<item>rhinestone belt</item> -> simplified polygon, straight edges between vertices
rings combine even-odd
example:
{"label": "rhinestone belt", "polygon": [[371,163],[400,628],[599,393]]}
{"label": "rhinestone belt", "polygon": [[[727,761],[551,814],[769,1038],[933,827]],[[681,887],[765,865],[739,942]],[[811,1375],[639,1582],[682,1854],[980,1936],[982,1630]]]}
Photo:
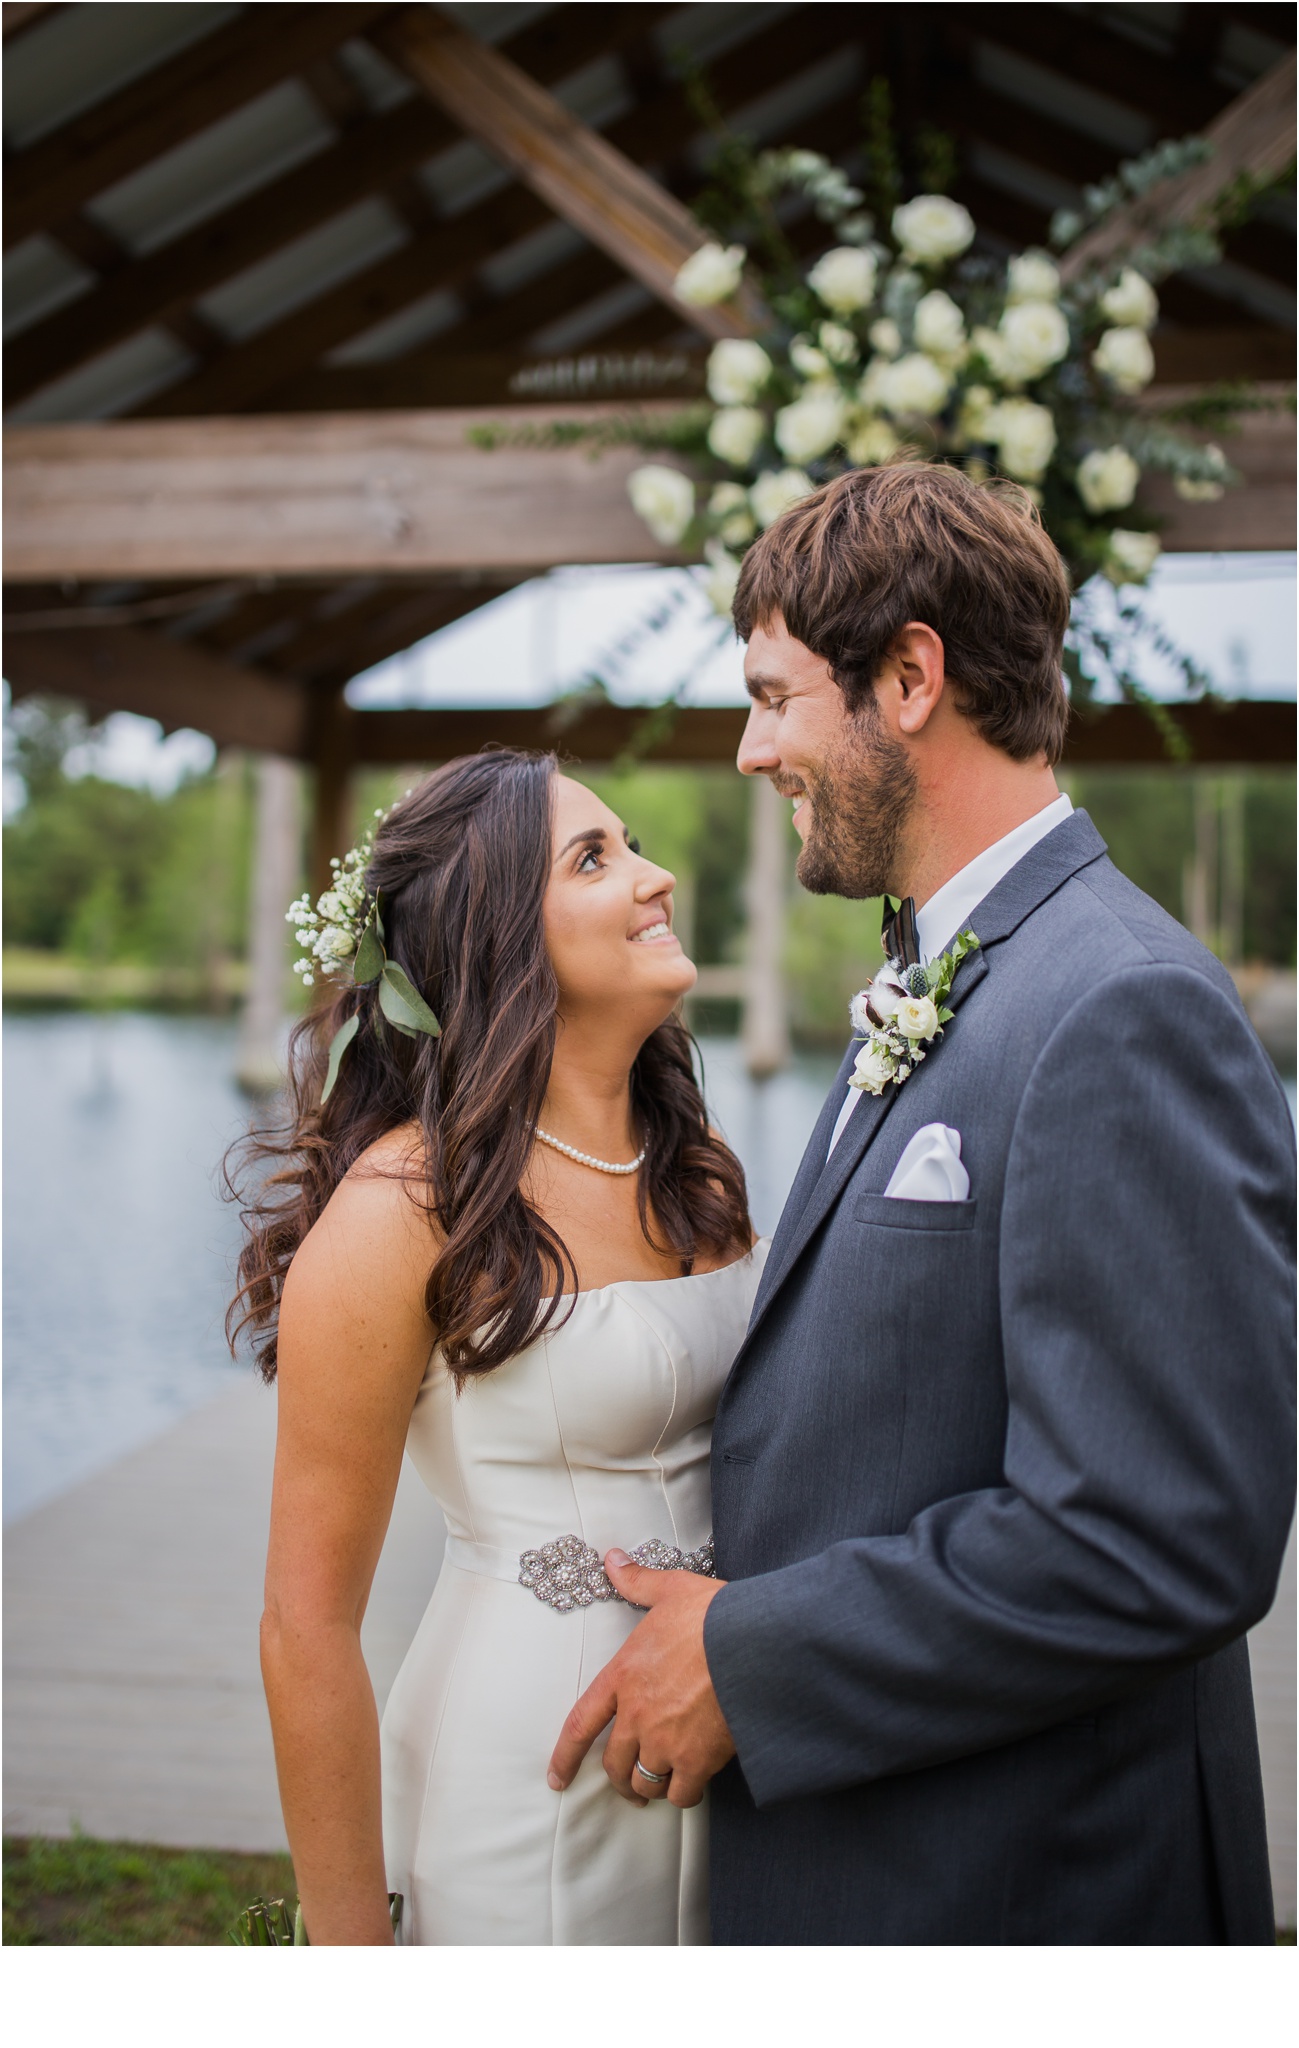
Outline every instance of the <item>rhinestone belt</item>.
{"label": "rhinestone belt", "polygon": [[[561,1613],[603,1601],[623,1600],[605,1573],[599,1552],[572,1533],[520,1554],[518,1583],[532,1592],[535,1598]],[[632,1562],[653,1570],[684,1569],[703,1576],[716,1577],[712,1538],[697,1550],[686,1553],[656,1537],[630,1551]]]}

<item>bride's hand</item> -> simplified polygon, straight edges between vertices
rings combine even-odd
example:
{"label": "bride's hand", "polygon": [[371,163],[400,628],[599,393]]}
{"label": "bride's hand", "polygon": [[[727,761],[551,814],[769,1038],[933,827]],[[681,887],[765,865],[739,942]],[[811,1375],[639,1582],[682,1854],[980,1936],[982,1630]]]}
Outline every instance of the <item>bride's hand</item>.
{"label": "bride's hand", "polygon": [[[658,1571],[635,1565],[616,1549],[605,1556],[605,1571],[626,1600],[648,1611],[625,1644],[582,1695],[567,1718],[547,1774],[552,1790],[566,1789],[601,1730],[614,1720],[604,1754],[604,1770],[621,1796],[640,1806],[663,1796],[682,1809],[700,1803],[708,1781],[736,1751],[711,1682],[704,1650],[704,1615],[724,1583],[686,1571]],[[638,1761],[667,1782],[657,1785],[634,1770]]]}

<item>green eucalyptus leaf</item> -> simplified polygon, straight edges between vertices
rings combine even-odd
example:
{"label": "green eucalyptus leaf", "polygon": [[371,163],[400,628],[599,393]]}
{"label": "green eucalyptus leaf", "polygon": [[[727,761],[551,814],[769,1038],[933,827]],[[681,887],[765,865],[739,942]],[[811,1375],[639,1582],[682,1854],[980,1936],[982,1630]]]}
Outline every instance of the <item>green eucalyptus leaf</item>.
{"label": "green eucalyptus leaf", "polygon": [[379,985],[379,1002],[383,1013],[393,1025],[408,1032],[421,1032],[432,1037],[440,1037],[441,1027],[435,1015],[397,964],[388,960],[383,969]]}
{"label": "green eucalyptus leaf", "polygon": [[372,907],[372,915],[377,936],[382,941],[385,937],[381,911],[381,890],[375,889]]}
{"label": "green eucalyptus leaf", "polygon": [[358,945],[353,965],[353,981],[358,986],[369,985],[379,978],[385,963],[385,955],[380,933],[376,907],[367,920]]}
{"label": "green eucalyptus leaf", "polygon": [[336,1032],[330,1044],[327,1073],[321,1099],[322,1104],[328,1100],[337,1079],[342,1056],[356,1035],[359,1025],[359,1015],[353,1015]]}

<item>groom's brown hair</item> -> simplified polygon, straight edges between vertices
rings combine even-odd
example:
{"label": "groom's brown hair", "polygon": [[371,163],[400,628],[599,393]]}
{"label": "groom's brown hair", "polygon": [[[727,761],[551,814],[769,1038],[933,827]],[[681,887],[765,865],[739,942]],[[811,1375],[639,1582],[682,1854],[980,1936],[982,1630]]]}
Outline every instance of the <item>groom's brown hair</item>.
{"label": "groom's brown hair", "polygon": [[943,639],[947,677],[957,686],[956,701],[988,742],[1020,761],[1044,752],[1051,766],[1060,759],[1069,717],[1060,661],[1072,596],[1068,574],[1027,493],[1000,482],[978,484],[951,466],[898,463],[839,476],[789,509],[751,546],[742,565],[732,613],[742,640],[780,613],[789,633],[826,662],[853,710],[868,697],[894,639],[910,621],[926,623]]}

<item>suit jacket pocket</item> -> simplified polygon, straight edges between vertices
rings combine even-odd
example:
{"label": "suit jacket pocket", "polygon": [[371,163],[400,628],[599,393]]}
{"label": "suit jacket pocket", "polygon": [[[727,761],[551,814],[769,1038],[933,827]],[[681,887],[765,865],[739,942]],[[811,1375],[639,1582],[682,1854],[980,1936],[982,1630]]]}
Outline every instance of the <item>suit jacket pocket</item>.
{"label": "suit jacket pocket", "polygon": [[960,1201],[917,1201],[864,1192],[856,1197],[852,1211],[855,1221],[888,1229],[944,1233],[968,1232],[976,1226],[977,1198]]}

